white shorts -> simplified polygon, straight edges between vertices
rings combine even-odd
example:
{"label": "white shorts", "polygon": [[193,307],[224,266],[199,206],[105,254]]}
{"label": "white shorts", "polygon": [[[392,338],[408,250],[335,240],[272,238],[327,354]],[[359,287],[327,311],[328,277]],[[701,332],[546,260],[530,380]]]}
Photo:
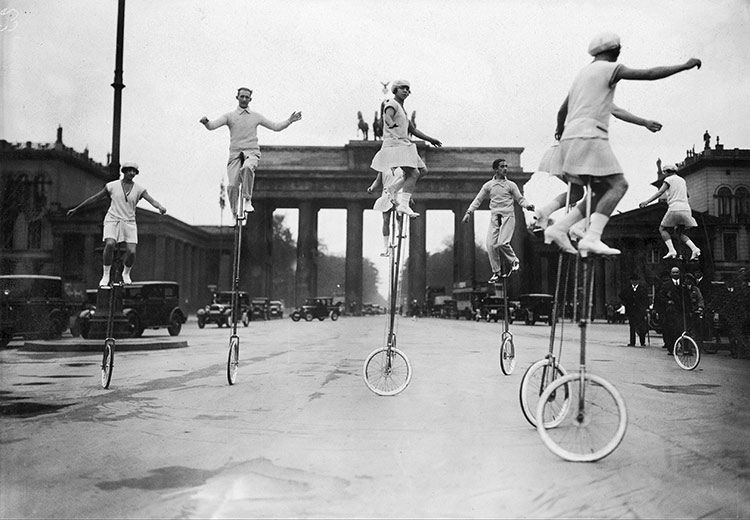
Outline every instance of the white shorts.
{"label": "white shorts", "polygon": [[103,240],[110,239],[114,239],[118,243],[124,242],[138,244],[138,238],[137,227],[135,221],[130,222],[124,221],[104,221],[103,232]]}

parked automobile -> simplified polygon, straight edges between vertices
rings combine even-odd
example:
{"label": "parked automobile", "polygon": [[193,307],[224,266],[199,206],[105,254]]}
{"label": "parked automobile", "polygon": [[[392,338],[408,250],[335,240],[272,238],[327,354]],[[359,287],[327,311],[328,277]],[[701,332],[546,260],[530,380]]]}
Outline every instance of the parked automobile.
{"label": "parked automobile", "polygon": [[2,275],[0,279],[0,347],[6,346],[14,336],[22,336],[26,338],[50,338],[59,337],[68,327],[70,310],[65,298],[61,278],[56,276],[30,275]]}
{"label": "parked automobile", "polygon": [[265,297],[256,297],[251,300],[251,312],[250,319],[253,320],[258,319],[262,320],[266,320],[270,319],[270,299]]}
{"label": "parked automobile", "polygon": [[[186,322],[186,316],[179,306],[179,286],[176,282],[158,281],[145,281],[122,286],[122,314],[127,321],[127,336],[133,338],[140,337],[146,329],[158,329],[165,326],[171,336],[176,336],[180,333],[182,325]],[[86,338],[102,334],[98,329],[103,321],[93,308],[81,322],[80,328],[82,336]],[[97,332],[92,331],[92,324],[97,324]]]}
{"label": "parked automobile", "polygon": [[[218,327],[229,326],[232,324],[232,312],[231,305],[232,291],[220,291],[213,294],[211,303],[202,308],[197,311],[198,328],[204,328],[207,323],[216,323]],[[248,326],[250,319],[250,299],[248,293],[243,291],[238,292],[241,321],[244,326]]]}
{"label": "parked automobile", "polygon": [[519,307],[514,315],[517,320],[523,320],[526,325],[533,325],[538,321],[545,321],[551,325],[553,319],[552,314],[554,299],[553,295],[540,293],[532,293],[519,296]]}
{"label": "parked automobile", "polygon": [[[491,321],[496,322],[504,320],[504,298],[491,296],[487,296],[483,301],[483,302],[479,308],[480,311],[476,319],[483,319],[489,322]],[[516,308],[513,302],[508,301],[508,313],[509,323],[513,324],[515,317]]]}
{"label": "parked automobile", "polygon": [[270,302],[270,311],[269,309],[270,318],[283,318],[284,310],[284,305],[282,301],[274,300]]}
{"label": "parked automobile", "polygon": [[290,316],[292,320],[296,322],[303,318],[308,322],[316,318],[322,322],[328,316],[335,322],[339,317],[340,313],[339,306],[333,304],[333,298],[327,297],[318,297],[316,298],[308,298],[303,305],[294,310]]}
{"label": "parked automobile", "polygon": [[76,314],[73,325],[71,327],[71,333],[74,337],[81,336],[85,338],[89,336],[90,319],[96,307],[98,289],[87,289],[85,292],[85,299],[80,310]]}

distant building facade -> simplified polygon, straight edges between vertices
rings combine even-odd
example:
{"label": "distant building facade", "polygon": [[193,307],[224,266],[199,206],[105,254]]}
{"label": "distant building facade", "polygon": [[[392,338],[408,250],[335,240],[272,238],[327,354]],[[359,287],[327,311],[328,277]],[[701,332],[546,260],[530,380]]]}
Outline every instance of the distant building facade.
{"label": "distant building facade", "polygon": [[[86,151],[80,153],[62,144],[62,128],[58,128],[56,142],[49,144],[0,142],[0,274],[41,274],[62,276],[68,290],[75,292],[95,287],[101,275],[102,221],[107,208],[107,203],[83,211],[68,219],[65,211],[102,189],[105,183],[114,180],[107,167],[92,160]],[[181,299],[186,311],[192,312],[210,297],[209,284],[216,284],[220,273],[221,245],[222,235],[219,228],[200,228],[188,225],[168,215],[162,216],[138,207],[137,214],[139,233],[138,259],[134,272],[135,280],[162,280],[177,281],[181,287]]]}

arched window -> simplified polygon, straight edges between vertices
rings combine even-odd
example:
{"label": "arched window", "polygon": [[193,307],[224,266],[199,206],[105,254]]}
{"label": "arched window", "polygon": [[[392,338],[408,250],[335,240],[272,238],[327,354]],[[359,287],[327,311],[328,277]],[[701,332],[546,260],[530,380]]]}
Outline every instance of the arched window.
{"label": "arched window", "polygon": [[717,199],[717,208],[719,217],[730,218],[732,213],[731,209],[732,195],[731,189],[727,187],[723,187],[718,190],[716,195]]}
{"label": "arched window", "polygon": [[738,219],[742,218],[746,218],[750,217],[750,191],[744,187],[740,187],[736,189],[734,196],[735,198],[735,211]]}

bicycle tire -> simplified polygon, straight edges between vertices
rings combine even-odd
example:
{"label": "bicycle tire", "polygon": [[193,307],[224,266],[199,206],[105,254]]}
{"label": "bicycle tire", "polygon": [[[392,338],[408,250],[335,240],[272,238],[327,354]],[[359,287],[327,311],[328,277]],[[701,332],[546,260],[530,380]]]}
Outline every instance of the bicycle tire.
{"label": "bicycle tire", "polygon": [[233,385],[236,383],[239,361],[239,337],[235,335],[230,337],[227,365],[227,378],[229,385]]}
{"label": "bicycle tire", "polygon": [[395,348],[390,349],[391,362],[388,368],[388,347],[383,347],[375,350],[368,355],[363,368],[363,377],[368,388],[373,392],[382,396],[392,396],[401,392],[409,385],[412,375],[411,365],[406,355],[401,351]]}
{"label": "bicycle tire", "polygon": [[689,336],[685,334],[677,339],[673,346],[673,357],[680,368],[690,371],[695,369],[698,365],[700,361],[700,350],[695,341]]}
{"label": "bicycle tire", "polygon": [[[536,411],[539,399],[549,384],[559,378],[563,377],[568,374],[560,364],[555,365],[555,375],[551,376],[552,359],[544,358],[530,365],[522,377],[519,393],[521,408],[525,418],[533,427],[537,427],[536,418]],[[554,408],[551,403],[548,408],[549,418],[545,420],[547,427],[555,427],[565,416],[570,405],[570,391],[567,384],[562,392],[556,392],[550,395],[551,402],[558,404]]]}
{"label": "bicycle tire", "polygon": [[107,389],[109,388],[113,372],[114,354],[114,349],[115,343],[113,338],[107,338],[104,343],[101,370],[101,384],[102,388]]}
{"label": "bicycle tire", "polygon": [[619,445],[624,437],[627,426],[627,413],[624,401],[614,386],[603,378],[589,373],[584,374],[584,409],[580,408],[581,382],[580,372],[566,375],[550,384],[541,396],[537,408],[537,417],[544,416],[549,396],[563,385],[568,385],[571,392],[571,406],[563,420],[555,428],[548,428],[544,421],[537,421],[537,429],[545,445],[555,454],[566,460],[574,462],[592,462],[597,461],[611,454]]}
{"label": "bicycle tire", "polygon": [[512,338],[507,337],[502,341],[499,353],[499,362],[502,373],[507,376],[512,374],[516,364],[514,344]]}

